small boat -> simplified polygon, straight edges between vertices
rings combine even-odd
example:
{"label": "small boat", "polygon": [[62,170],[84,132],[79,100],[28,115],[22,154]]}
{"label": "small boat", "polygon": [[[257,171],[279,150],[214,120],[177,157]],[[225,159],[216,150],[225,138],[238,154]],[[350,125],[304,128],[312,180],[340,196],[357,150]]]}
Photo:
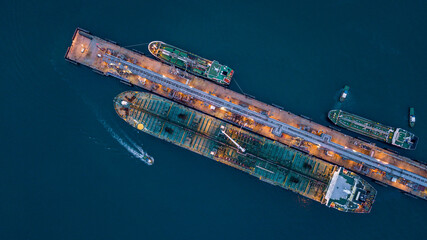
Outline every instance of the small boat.
{"label": "small boat", "polygon": [[340,97],[340,102],[343,102],[346,98],[349,92],[350,87],[346,85],[344,88]]}
{"label": "small boat", "polygon": [[410,127],[414,127],[416,119],[415,116],[414,108],[412,107],[410,107],[409,116],[409,123]]}

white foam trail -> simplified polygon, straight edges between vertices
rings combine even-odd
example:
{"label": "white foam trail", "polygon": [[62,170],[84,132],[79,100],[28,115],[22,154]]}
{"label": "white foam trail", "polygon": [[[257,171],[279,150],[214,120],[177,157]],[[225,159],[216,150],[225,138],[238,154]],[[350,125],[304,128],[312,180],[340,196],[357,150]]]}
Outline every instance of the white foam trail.
{"label": "white foam trail", "polygon": [[[119,143],[130,153],[135,157],[148,164],[144,159],[145,153],[142,148],[138,146],[131,140],[130,141],[132,145],[135,145],[135,148],[134,148],[124,141],[123,138],[122,138],[107,124],[105,120],[99,119],[99,121],[102,125],[118,143]],[[131,139],[130,138],[125,135],[126,138],[129,139]]]}
{"label": "white foam trail", "polygon": [[[62,71],[58,70],[56,61],[54,56],[50,61],[52,65],[54,70],[61,76],[61,79],[65,81],[70,87],[74,89],[79,96],[83,99],[84,103],[88,105],[95,114],[98,120],[111,136],[131,154],[136,158],[140,160],[148,165],[153,165],[145,161],[144,157],[146,154],[144,150],[136,143],[122,131],[121,132],[124,137],[128,140],[128,143],[115,132],[111,126],[107,124],[105,120],[101,118],[99,112],[95,106],[94,103],[89,100],[81,93],[80,89],[77,89],[67,77],[65,77]],[[90,137],[96,144],[100,144],[96,138]],[[108,150],[113,149],[108,147],[107,147]]]}
{"label": "white foam trail", "polygon": [[145,152],[141,147],[141,146],[134,142],[130,137],[123,133],[123,131],[120,131],[124,134],[123,135],[128,141],[129,142],[137,149],[142,153],[146,153]]}

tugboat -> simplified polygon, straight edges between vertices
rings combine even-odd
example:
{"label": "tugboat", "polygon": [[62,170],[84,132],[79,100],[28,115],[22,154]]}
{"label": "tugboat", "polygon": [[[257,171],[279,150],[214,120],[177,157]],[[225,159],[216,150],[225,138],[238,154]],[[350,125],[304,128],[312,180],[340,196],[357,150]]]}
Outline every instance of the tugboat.
{"label": "tugboat", "polygon": [[340,97],[340,102],[346,101],[345,100],[348,94],[350,87],[346,85],[344,88]]}
{"label": "tugboat", "polygon": [[154,161],[154,158],[149,155],[148,154],[144,152],[143,155],[143,157],[144,158],[140,159],[149,165],[153,165]]}
{"label": "tugboat", "polygon": [[414,108],[412,107],[410,107],[409,116],[409,123],[410,127],[414,127],[416,119],[415,117]]}

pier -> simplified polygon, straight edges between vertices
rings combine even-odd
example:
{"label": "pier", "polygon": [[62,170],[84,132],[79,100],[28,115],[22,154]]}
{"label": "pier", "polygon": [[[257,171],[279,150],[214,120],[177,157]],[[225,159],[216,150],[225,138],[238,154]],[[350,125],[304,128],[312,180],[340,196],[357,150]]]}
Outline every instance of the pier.
{"label": "pier", "polygon": [[230,90],[203,79],[191,75],[181,74],[170,66],[136,52],[125,49],[113,43],[94,36],[83,30],[77,29],[74,34],[72,44],[65,56],[68,61],[85,65],[107,76],[113,76],[128,84],[137,86],[210,115],[227,121],[250,130],[256,133],[308,153],[314,156],[344,167],[421,198],[427,199],[427,166],[392,152],[343,134],[330,128],[323,126],[274,106],[263,103],[253,98]]}

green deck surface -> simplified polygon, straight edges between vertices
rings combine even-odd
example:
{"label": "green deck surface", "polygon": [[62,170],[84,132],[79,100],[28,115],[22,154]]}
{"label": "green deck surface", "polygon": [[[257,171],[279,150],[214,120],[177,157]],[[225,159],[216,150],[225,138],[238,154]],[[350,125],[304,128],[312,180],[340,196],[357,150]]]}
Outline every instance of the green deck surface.
{"label": "green deck surface", "polygon": [[338,126],[346,128],[350,130],[372,138],[388,142],[389,141],[390,143],[394,132],[394,129],[361,117],[339,110],[332,110],[328,115],[331,120]]}
{"label": "green deck surface", "polygon": [[149,49],[152,54],[156,57],[165,62],[180,68],[192,74],[202,77],[206,78],[215,82],[222,85],[229,85],[233,74],[233,70],[225,65],[221,65],[218,61],[211,61],[186,51],[165,43],[157,41],[149,43]]}
{"label": "green deck surface", "polygon": [[328,118],[335,124],[339,126],[371,138],[383,141],[396,146],[407,149],[415,149],[417,138],[415,135],[403,129],[398,128],[398,129],[381,124],[350,113],[345,112],[341,110],[331,110],[328,114]]}

